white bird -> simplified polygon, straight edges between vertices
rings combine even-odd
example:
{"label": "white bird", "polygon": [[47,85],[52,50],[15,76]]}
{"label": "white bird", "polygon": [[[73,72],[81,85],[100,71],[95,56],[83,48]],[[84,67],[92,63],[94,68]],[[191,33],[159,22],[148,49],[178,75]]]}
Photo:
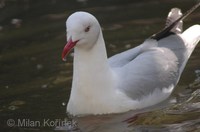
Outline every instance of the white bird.
{"label": "white bird", "polygon": [[[178,82],[184,68],[192,52],[200,39],[200,25],[196,25],[192,26],[182,33],[179,33],[182,29],[180,25],[183,19],[199,6],[198,4],[182,16],[178,8],[174,10],[178,12],[169,14],[168,18],[173,20],[169,25],[160,32],[152,36],[140,45],[134,48],[116,55],[108,59],[107,56],[104,40],[100,25],[94,16],[86,12],[76,12],[69,17],[66,22],[67,32],[67,38],[68,42],[64,48],[62,55],[63,60],[65,60],[67,55],[72,48],[74,48],[74,53],[73,76],[72,87],[69,101],[67,106],[67,110],[70,114],[75,115],[100,114],[116,113],[125,112],[130,110],[144,108],[158,103],[168,98]],[[176,15],[176,17],[171,17],[171,15]]]}

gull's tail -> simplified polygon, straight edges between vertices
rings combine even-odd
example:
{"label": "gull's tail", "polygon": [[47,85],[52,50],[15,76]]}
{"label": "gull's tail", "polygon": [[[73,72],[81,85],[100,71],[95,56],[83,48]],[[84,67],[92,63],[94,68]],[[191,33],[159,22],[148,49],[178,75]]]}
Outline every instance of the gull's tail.
{"label": "gull's tail", "polygon": [[[165,27],[167,28],[168,27],[179,18],[183,15],[181,11],[181,9],[177,8],[172,8],[168,15],[166,20],[166,24]],[[170,31],[170,32],[175,33],[182,33],[183,22],[181,19]]]}
{"label": "gull's tail", "polygon": [[[157,33],[151,36],[150,38],[153,39],[159,40],[167,36],[168,36],[173,33],[174,28],[176,32],[177,31],[175,27],[179,26],[177,27],[179,27],[180,22],[183,20],[189,15],[196,9],[200,6],[200,2],[198,3],[189,10],[184,14],[181,16],[180,14],[179,18],[164,28],[164,29]],[[179,10],[175,10],[175,12],[177,11]],[[175,16],[177,16],[176,14]],[[176,33],[175,31],[174,33]]]}

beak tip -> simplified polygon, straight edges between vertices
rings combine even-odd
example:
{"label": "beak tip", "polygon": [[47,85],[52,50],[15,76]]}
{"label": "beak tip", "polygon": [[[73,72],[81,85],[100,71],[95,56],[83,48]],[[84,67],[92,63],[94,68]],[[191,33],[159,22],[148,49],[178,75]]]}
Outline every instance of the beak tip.
{"label": "beak tip", "polygon": [[69,53],[71,49],[73,49],[76,44],[78,41],[74,41],[73,43],[72,39],[69,39],[69,40],[65,46],[62,53],[62,59],[63,61],[67,61],[67,58],[66,60],[68,53]]}
{"label": "beak tip", "polygon": [[67,57],[64,55],[62,55],[62,59],[65,63],[67,61]]}
{"label": "beak tip", "polygon": [[66,54],[63,52],[61,57],[62,61],[66,61],[67,59],[66,58]]}
{"label": "beak tip", "polygon": [[65,57],[61,59],[64,61],[65,63],[67,60]]}

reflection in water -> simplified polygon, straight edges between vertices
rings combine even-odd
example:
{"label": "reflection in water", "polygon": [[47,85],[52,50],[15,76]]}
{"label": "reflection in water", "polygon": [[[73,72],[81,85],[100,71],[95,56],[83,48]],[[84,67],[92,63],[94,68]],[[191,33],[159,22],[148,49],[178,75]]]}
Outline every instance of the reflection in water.
{"label": "reflection in water", "polygon": [[[154,0],[146,2],[123,0],[125,1],[92,1],[88,0],[86,5],[75,1],[58,0],[46,1],[36,1],[28,0],[28,6],[21,4],[16,4],[17,0],[12,2],[7,2],[0,10],[0,63],[0,124],[1,130],[20,131],[38,131],[71,130],[79,131],[78,129],[61,127],[9,127],[6,121],[9,119],[29,119],[35,121],[42,121],[45,119],[49,119],[53,120],[58,119],[71,121],[66,114],[66,105],[68,101],[71,86],[72,74],[72,60],[73,54],[69,57],[67,62],[63,63],[61,59],[61,52],[65,42],[65,20],[67,16],[76,10],[82,10],[90,12],[98,18],[103,28],[104,36],[107,43],[108,55],[110,56],[130,48],[134,47],[143,42],[143,40],[159,30],[164,24],[166,15],[171,8],[177,6],[184,10],[189,8],[195,3],[187,0],[180,1],[176,0],[172,1],[164,1]],[[120,131],[194,131],[200,128],[199,122],[200,96],[200,80],[199,75],[200,64],[199,47],[198,45],[190,60],[177,87],[172,96],[169,100],[158,105],[146,109],[131,111],[126,113],[100,116],[73,117],[73,120],[78,123],[78,127],[83,131],[115,132]],[[185,28],[199,22],[199,11],[196,11],[185,23]],[[10,25],[10,21],[14,18],[19,18],[24,21],[17,29]],[[194,70],[196,70],[197,77],[195,78]],[[127,118],[130,122],[126,122]]]}

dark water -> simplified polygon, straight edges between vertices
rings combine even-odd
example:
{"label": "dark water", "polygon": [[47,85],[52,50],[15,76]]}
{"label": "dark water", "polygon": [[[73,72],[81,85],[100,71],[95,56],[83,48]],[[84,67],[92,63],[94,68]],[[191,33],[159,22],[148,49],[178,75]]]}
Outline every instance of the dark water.
{"label": "dark water", "polygon": [[[200,131],[200,60],[200,45],[197,46],[186,67],[179,83],[171,97],[166,101],[156,106],[142,110],[132,111],[125,113],[112,115],[92,116],[71,119],[66,113],[66,105],[68,101],[71,86],[72,76],[72,57],[68,57],[68,62],[62,62],[61,57],[62,49],[66,41],[65,34],[65,20],[72,12],[81,10],[90,12],[95,15],[101,24],[108,51],[108,57],[130,48],[134,47],[143,42],[143,40],[161,29],[164,25],[168,11],[173,7],[180,7],[184,12],[195,4],[196,0],[161,0],[141,1],[137,0],[133,1],[129,0],[103,0],[101,1],[93,0],[82,2],[78,1],[54,0],[45,0],[41,1],[37,0],[7,0],[4,7],[0,7],[0,130],[5,131],[23,132],[26,131],[68,131],[112,132],[131,131],[181,131]],[[185,22],[184,29],[200,21],[200,11],[198,8]],[[15,18],[20,19],[18,24],[13,25],[11,22]]]}

